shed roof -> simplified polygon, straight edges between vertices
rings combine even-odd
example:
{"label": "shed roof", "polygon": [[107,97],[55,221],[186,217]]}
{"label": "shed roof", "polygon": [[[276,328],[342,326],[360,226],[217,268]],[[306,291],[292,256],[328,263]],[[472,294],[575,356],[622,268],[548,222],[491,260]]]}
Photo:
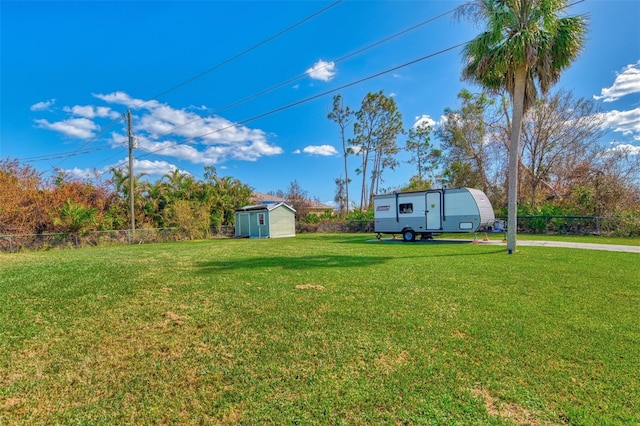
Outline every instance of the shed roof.
{"label": "shed roof", "polygon": [[288,209],[294,213],[296,212],[292,207],[285,203],[281,202],[282,203],[257,204],[259,205],[248,205],[236,210],[236,212],[259,211],[270,211],[275,209],[281,206]]}

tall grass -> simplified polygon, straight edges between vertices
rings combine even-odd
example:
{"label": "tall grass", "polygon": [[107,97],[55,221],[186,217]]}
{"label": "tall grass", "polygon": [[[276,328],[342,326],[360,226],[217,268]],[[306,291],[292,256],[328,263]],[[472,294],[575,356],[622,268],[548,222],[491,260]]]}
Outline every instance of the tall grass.
{"label": "tall grass", "polygon": [[0,424],[231,423],[371,424],[390,423],[429,424],[634,424],[640,423],[640,322],[637,312],[640,299],[640,271],[637,254],[521,246],[517,255],[506,256],[502,247],[465,244],[389,244],[369,241],[362,235],[302,235],[295,238],[271,240],[223,240],[0,255]]}

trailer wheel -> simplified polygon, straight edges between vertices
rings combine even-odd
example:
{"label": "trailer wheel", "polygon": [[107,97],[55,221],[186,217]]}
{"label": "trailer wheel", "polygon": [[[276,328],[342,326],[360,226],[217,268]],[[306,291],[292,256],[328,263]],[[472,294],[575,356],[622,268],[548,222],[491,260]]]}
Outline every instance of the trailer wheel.
{"label": "trailer wheel", "polygon": [[415,233],[412,229],[408,229],[403,231],[403,241],[408,242],[414,242],[415,240]]}

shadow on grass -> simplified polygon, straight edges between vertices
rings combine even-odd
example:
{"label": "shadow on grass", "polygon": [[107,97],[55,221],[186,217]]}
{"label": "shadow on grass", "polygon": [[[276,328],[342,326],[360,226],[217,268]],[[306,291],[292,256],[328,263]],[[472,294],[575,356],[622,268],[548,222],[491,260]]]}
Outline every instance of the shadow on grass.
{"label": "shadow on grass", "polygon": [[463,245],[466,244],[470,245],[473,243],[473,239],[464,238],[450,238],[438,237],[431,239],[422,239],[418,237],[412,242],[406,242],[400,237],[395,239],[391,238],[383,238],[379,240],[373,235],[369,236],[345,238],[335,242],[339,244],[377,244],[382,245],[389,244],[412,245],[444,245],[459,244]]}
{"label": "shadow on grass", "polygon": [[206,272],[242,269],[276,268],[289,269],[335,268],[340,267],[352,268],[373,266],[385,263],[394,258],[390,257],[358,256],[330,255],[314,255],[316,256],[293,257],[262,257],[248,258],[201,262],[197,265]]}
{"label": "shadow on grass", "polygon": [[399,239],[366,240],[371,243],[388,244],[425,244],[429,245],[452,244],[472,244],[473,240],[461,239],[433,239],[429,240],[425,239],[417,239],[412,242],[406,242],[401,239]]}

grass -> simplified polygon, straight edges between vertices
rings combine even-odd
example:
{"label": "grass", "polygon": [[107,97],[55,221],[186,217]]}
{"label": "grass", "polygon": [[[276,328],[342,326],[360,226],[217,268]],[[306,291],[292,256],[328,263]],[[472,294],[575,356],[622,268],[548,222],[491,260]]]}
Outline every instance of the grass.
{"label": "grass", "polygon": [[237,423],[260,424],[559,424],[588,425],[640,423],[640,318],[640,271],[638,254],[523,246],[515,256],[506,255],[502,246],[462,244],[390,244],[369,242],[371,235],[319,235],[273,240],[220,240],[0,255],[0,424],[152,424]]}

